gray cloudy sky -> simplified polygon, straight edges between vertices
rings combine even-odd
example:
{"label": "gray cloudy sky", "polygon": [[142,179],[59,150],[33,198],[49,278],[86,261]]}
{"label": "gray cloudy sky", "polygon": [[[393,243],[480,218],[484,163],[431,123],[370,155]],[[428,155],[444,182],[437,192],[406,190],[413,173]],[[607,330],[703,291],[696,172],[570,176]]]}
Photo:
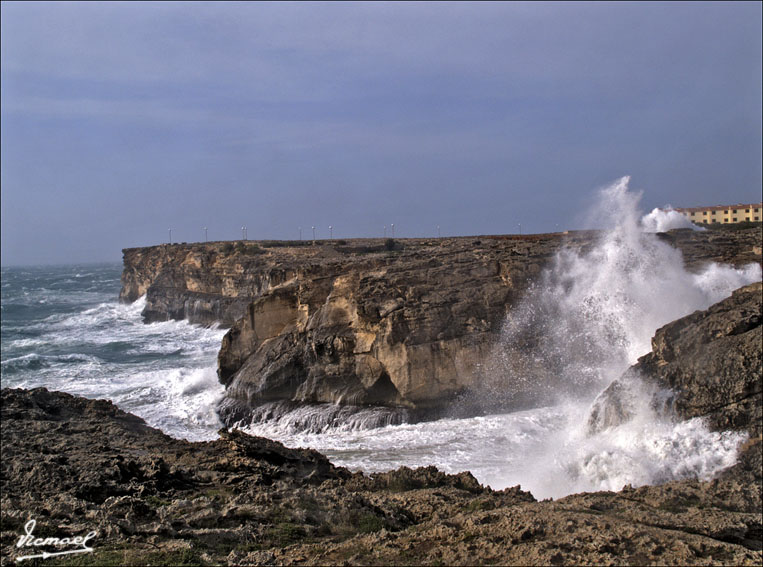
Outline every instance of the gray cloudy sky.
{"label": "gray cloudy sky", "polygon": [[170,226],[175,241],[198,241],[207,225],[210,239],[236,239],[246,224],[249,238],[296,238],[315,224],[320,239],[333,224],[335,238],[377,236],[392,222],[398,236],[446,235],[512,233],[574,228],[597,188],[627,173],[644,193],[642,208],[757,201],[761,194],[761,3],[221,3],[2,3],[2,265],[120,260],[121,248],[165,242]]}

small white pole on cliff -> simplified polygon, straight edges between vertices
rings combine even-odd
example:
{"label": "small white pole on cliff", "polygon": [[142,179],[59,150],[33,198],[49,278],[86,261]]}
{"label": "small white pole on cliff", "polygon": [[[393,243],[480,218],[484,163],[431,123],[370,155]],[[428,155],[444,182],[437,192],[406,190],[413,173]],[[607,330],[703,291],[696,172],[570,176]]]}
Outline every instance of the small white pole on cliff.
{"label": "small white pole on cliff", "polygon": [[169,235],[169,244],[172,244],[172,234],[171,228],[168,229]]}
{"label": "small white pole on cliff", "polygon": [[519,234],[522,235],[522,232],[521,223],[519,223]]}
{"label": "small white pole on cliff", "polygon": [[333,226],[331,225],[329,225],[330,236],[330,240],[334,239],[333,238]]}
{"label": "small white pole on cliff", "polygon": [[208,240],[208,231],[207,227],[204,227],[203,230],[204,230],[205,238],[205,244]]}
{"label": "small white pole on cliff", "polygon": [[438,224],[437,227],[438,238],[441,238],[440,226]]}
{"label": "small white pole on cliff", "polygon": [[313,240],[314,242],[316,238],[315,227],[315,226],[312,226]]}
{"label": "small white pole on cliff", "polygon": [[384,225],[383,229],[383,233],[385,239],[386,237],[386,225]]}
{"label": "small white pole on cliff", "polygon": [[392,224],[390,225],[391,229],[391,237],[394,238],[394,224]]}

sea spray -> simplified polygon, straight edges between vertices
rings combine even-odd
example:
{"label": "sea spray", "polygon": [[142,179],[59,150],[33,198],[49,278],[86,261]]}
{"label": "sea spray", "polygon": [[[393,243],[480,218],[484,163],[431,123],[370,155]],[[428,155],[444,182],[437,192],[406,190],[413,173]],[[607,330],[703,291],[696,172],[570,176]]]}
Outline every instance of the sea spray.
{"label": "sea spray", "polygon": [[645,232],[665,232],[676,229],[689,229],[697,231],[704,231],[707,229],[691,222],[686,216],[670,207],[664,208],[655,208],[641,219],[641,224]]}
{"label": "sea spray", "polygon": [[248,430],[297,446],[309,446],[325,453],[334,463],[370,472],[432,464],[449,473],[470,470],[480,481],[498,489],[519,484],[539,498],[558,497],[578,491],[619,490],[626,484],[639,485],[688,478],[708,479],[735,461],[736,449],[745,435],[731,432],[710,432],[700,418],[677,423],[667,415],[658,415],[651,405],[659,393],[646,389],[640,381],[626,383],[628,414],[590,427],[597,395],[650,348],[650,339],[661,325],[719,301],[741,286],[761,278],[758,264],[739,269],[712,263],[696,274],[685,271],[681,253],[650,233],[657,225],[638,211],[639,194],[628,191],[628,178],[623,178],[601,192],[599,209],[592,214],[592,226],[606,227],[600,240],[590,249],[562,248],[551,265],[510,312],[492,365],[479,370],[487,382],[487,401],[532,403],[531,409],[464,419],[442,419],[435,422],[394,425],[368,430],[343,427],[300,431],[295,416],[253,424]]}
{"label": "sea spray", "polygon": [[523,299],[509,312],[498,349],[487,377],[491,396],[520,397],[548,404],[574,399],[588,401],[650,349],[650,341],[656,329],[669,322],[721,300],[739,286],[761,279],[760,265],[754,264],[742,269],[712,264],[699,273],[693,274],[685,270],[681,253],[646,230],[637,206],[640,195],[628,191],[629,177],[624,177],[601,191],[598,206],[592,213],[590,222],[595,226],[608,226],[593,249],[581,251],[566,246],[558,252],[553,263],[530,288]]}
{"label": "sea spray", "polygon": [[636,209],[640,195],[629,192],[627,176],[601,191],[599,205],[592,218],[599,226],[618,218],[617,224],[608,227],[595,247],[582,253],[568,248],[560,250],[554,262],[507,319],[498,356],[498,379],[493,378],[492,388],[501,383],[511,395],[523,394],[549,403],[564,404],[564,427],[559,430],[560,435],[548,437],[522,484],[538,495],[558,496],[580,490],[619,489],[625,483],[636,485],[689,477],[706,478],[734,462],[736,448],[744,434],[709,432],[700,419],[677,424],[668,416],[657,413],[654,402],[662,393],[649,391],[636,376],[622,382],[610,397],[592,399],[650,349],[650,340],[658,327],[725,298],[735,289],[762,277],[758,263],[739,269],[712,264],[696,275],[685,271],[681,254],[648,231],[676,218],[661,218],[654,212],[642,217]]}

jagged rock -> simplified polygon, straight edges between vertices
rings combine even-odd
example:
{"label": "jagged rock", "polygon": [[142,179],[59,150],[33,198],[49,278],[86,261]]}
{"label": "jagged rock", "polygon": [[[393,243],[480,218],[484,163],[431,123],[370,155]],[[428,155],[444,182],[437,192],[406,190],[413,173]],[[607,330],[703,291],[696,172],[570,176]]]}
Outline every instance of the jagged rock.
{"label": "jagged rock", "polygon": [[703,311],[699,311],[660,328],[652,340],[652,352],[639,359],[633,370],[659,387],[670,389],[674,395],[668,402],[677,415],[684,419],[702,415],[715,430],[746,430],[754,437],[760,436],[763,426],[763,357],[761,351],[763,340],[762,311],[763,285],[759,282],[735,291],[732,296]]}
{"label": "jagged rock", "polygon": [[90,543],[94,551],[78,558],[78,564],[232,564],[634,564],[761,564],[763,531],[760,513],[760,486],[728,477],[709,482],[681,481],[658,486],[569,496],[556,501],[539,502],[518,487],[497,491],[481,486],[468,472],[449,476],[432,467],[399,470],[367,476],[335,467],[316,451],[287,449],[279,443],[225,430],[218,441],[194,443],[170,438],[105,401],[84,399],[43,389],[27,391],[2,389],[2,460],[0,467],[0,560],[9,565],[25,551],[14,547],[30,518],[37,520],[36,534],[62,538],[97,531]]}

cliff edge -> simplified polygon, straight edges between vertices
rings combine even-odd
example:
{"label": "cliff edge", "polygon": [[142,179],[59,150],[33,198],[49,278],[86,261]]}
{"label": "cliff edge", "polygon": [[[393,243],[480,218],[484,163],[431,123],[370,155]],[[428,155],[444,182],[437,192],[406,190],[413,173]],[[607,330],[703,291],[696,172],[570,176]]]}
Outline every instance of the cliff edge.
{"label": "cliff edge", "polygon": [[[218,375],[227,390],[219,412],[227,424],[250,418],[257,407],[273,402],[341,404],[354,407],[381,406],[391,410],[383,419],[394,419],[396,415],[432,417],[456,406],[463,412],[480,413],[479,396],[467,396],[480,379],[479,368],[485,368],[507,312],[562,245],[581,251],[595,244],[597,233],[576,232],[567,234],[393,240],[371,239],[277,242],[273,241],[171,245],[125,250],[121,300],[131,301],[145,293],[144,320],[184,319],[203,324],[220,323],[231,328],[224,338],[218,358]],[[682,250],[687,267],[697,269],[710,260],[739,264],[760,260],[760,230],[753,229],[738,231],[672,231],[659,237]]]}

